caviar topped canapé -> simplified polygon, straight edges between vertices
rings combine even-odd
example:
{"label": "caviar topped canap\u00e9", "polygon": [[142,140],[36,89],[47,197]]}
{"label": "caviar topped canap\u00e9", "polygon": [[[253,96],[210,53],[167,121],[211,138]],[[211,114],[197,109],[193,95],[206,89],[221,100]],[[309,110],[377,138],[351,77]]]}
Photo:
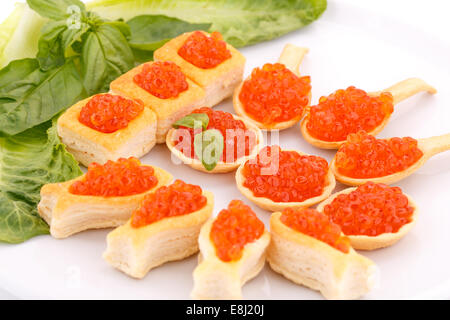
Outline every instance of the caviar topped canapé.
{"label": "caviar topped canap\u00e9", "polygon": [[328,216],[314,209],[306,208],[295,209],[287,208],[282,213],[280,217],[281,222],[290,228],[326,243],[338,250],[344,253],[348,253],[350,249],[350,241],[348,237],[342,235],[341,227],[330,220]]}
{"label": "caviar topped canap\u00e9", "polygon": [[268,146],[261,150],[257,156],[255,161],[247,161],[244,166],[242,173],[245,179],[244,186],[252,191],[254,196],[268,198],[276,202],[302,202],[308,199],[321,195],[327,182],[328,164],[326,160],[320,157],[311,155],[302,155],[294,151],[282,151],[279,146]]}
{"label": "caviar topped canap\u00e9", "polygon": [[195,31],[187,38],[183,45],[179,48],[178,53],[183,59],[196,66],[203,69],[210,69],[215,67],[231,57],[231,53],[227,48],[226,42],[222,40],[222,35],[218,32],[212,32],[210,36],[200,31]]}
{"label": "caviar topped canap\u00e9", "polygon": [[323,212],[330,217],[332,221],[340,226],[345,235],[356,235],[377,236],[384,233],[395,233],[404,225],[411,222],[414,209],[410,204],[408,198],[404,195],[399,187],[390,187],[384,184],[376,184],[372,182],[368,182],[349,193],[344,193],[339,195],[329,204],[324,207]]}
{"label": "caviar topped canap\u00e9", "polygon": [[[213,129],[218,129],[224,138],[224,147],[221,159],[219,160],[226,162],[233,162],[242,157],[249,155],[257,143],[255,134],[252,130],[248,130],[243,121],[235,119],[232,114],[222,111],[216,110],[206,107],[193,110],[192,114],[197,114],[202,113],[208,115],[209,121],[206,130]],[[178,130],[189,130],[188,134],[182,134],[184,132],[179,132],[180,134],[176,134],[174,142],[177,148],[186,156],[191,158],[195,158],[194,145],[194,138],[196,134],[202,131],[202,129],[196,129],[180,126]],[[190,139],[190,143],[185,145],[184,139]]]}
{"label": "caviar topped canap\u00e9", "polygon": [[282,122],[286,122],[302,115],[305,107],[309,104],[311,87],[309,76],[299,77],[291,71],[284,65],[279,62],[274,64],[266,64],[261,68],[255,68],[252,72],[251,77],[244,81],[239,95],[239,99],[246,114],[260,123],[269,125]]}
{"label": "caviar topped canap\u00e9", "polygon": [[340,147],[335,157],[335,165],[338,172],[343,175],[353,178],[373,178],[380,177],[400,172],[408,168],[419,160],[423,156],[423,152],[418,148],[418,141],[410,137],[401,138],[377,139],[363,131],[354,134],[350,134],[347,138],[347,142]]}
{"label": "caviar topped canap\u00e9", "polygon": [[158,98],[163,99],[175,98],[179,96],[179,94],[187,90],[189,87],[185,74],[180,70],[182,69],[173,62],[163,61],[165,62],[158,61],[150,64],[144,64],[141,72],[135,75],[133,81],[139,86],[151,94]]}
{"label": "caviar topped canap\u00e9", "polygon": [[227,209],[221,210],[212,225],[210,233],[210,238],[215,247],[217,256],[223,261],[228,262],[237,260],[241,258],[245,245],[258,239],[263,235],[265,228],[263,223],[258,218],[251,208],[239,200],[232,200],[229,204]]}
{"label": "caviar topped canap\u00e9", "polygon": [[310,135],[320,140],[333,142],[336,141],[345,141],[348,135],[363,130],[370,132],[379,126],[387,116],[393,112],[393,96],[388,92],[384,92],[376,96],[370,96],[364,91],[351,86],[344,90],[339,90],[326,97],[321,97],[318,104],[311,107],[306,127]]}
{"label": "caviar topped canap\u00e9", "polygon": [[122,158],[116,161],[108,161],[103,165],[93,162],[88,168],[86,175],[80,180],[73,182],[69,188],[70,193],[79,195],[100,196],[105,197],[128,196],[142,193],[151,189],[157,185],[158,180],[154,173],[154,169],[150,166],[143,166],[137,158],[131,157],[127,159]]}
{"label": "caviar topped canap\u00e9", "polygon": [[137,101],[128,99],[117,95],[105,94],[99,94],[91,98],[83,107],[80,112],[78,119],[81,123],[95,130],[105,133],[112,133],[116,131],[127,127],[129,123],[139,115],[143,110],[143,105]]}
{"label": "caviar topped canap\u00e9", "polygon": [[168,186],[163,186],[159,188],[153,193],[146,195],[139,209],[133,212],[131,219],[131,226],[137,228],[145,226],[166,218],[184,215],[200,210],[207,204],[207,199],[203,194],[200,186],[189,184],[177,179],[174,183]]}

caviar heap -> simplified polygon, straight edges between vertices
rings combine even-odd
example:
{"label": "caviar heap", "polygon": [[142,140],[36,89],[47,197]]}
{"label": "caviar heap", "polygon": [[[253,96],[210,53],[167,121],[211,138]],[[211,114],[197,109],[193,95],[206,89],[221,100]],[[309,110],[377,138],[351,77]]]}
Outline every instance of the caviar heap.
{"label": "caviar heap", "polygon": [[69,188],[69,192],[73,194],[108,197],[121,196],[127,196],[141,193],[149,190],[156,186],[158,182],[157,178],[154,174],[154,169],[149,166],[142,166],[140,162],[137,158],[131,157],[127,159],[123,158],[116,161],[107,161],[103,166],[94,162],[88,167],[88,171],[83,179],[74,182]]}
{"label": "caviar heap", "polygon": [[279,146],[268,146],[261,150],[256,159],[255,163],[248,161],[245,164],[242,173],[245,179],[244,186],[252,191],[254,196],[268,198],[276,202],[302,202],[308,199],[321,195],[327,182],[328,164],[326,160],[320,157],[311,155],[301,155],[294,151],[282,151]]}
{"label": "caviar heap", "polygon": [[[224,138],[224,148],[221,161],[228,162],[235,162],[239,157],[248,156],[256,143],[256,136],[254,132],[247,129],[243,121],[234,119],[231,113],[221,111],[217,111],[207,107],[203,107],[195,110],[191,113],[206,113],[209,119],[207,130],[211,129],[215,129],[219,130]],[[179,126],[181,130],[189,130],[189,135],[185,134],[177,134],[174,143],[183,154],[191,158],[196,158],[194,150],[194,138],[195,134],[199,133],[199,129],[195,129]],[[189,146],[185,145],[183,142],[186,137],[190,137],[190,142]]]}
{"label": "caviar heap", "polygon": [[247,115],[258,122],[269,125],[291,120],[302,115],[305,107],[308,105],[311,88],[309,76],[299,77],[279,62],[274,64],[266,64],[261,68],[256,68],[253,70],[250,78],[244,81],[239,95],[239,99]]}
{"label": "caviar heap", "polygon": [[146,195],[139,209],[132,213],[131,222],[131,227],[138,228],[148,225],[165,218],[179,216],[191,213],[200,210],[206,205],[207,201],[206,197],[202,195],[202,190],[199,186],[186,183],[180,180],[176,180],[174,183],[168,186],[163,186],[157,189],[156,192]]}
{"label": "caviar heap", "polygon": [[390,115],[393,111],[393,97],[388,91],[377,96],[370,96],[364,91],[351,86],[344,90],[338,90],[327,97],[320,97],[318,105],[311,107],[307,124],[307,129],[310,135],[320,140],[327,141],[345,141],[348,134],[357,132],[363,130],[370,132],[380,125],[386,117]]}
{"label": "caviar heap", "polygon": [[136,118],[143,110],[143,105],[133,100],[127,99],[117,95],[105,94],[100,94],[91,98],[81,110],[78,119],[81,123],[95,130],[105,133],[112,133],[116,131],[127,127],[130,121]]}
{"label": "caviar heap", "polygon": [[401,138],[377,139],[363,131],[354,134],[350,134],[347,138],[347,142],[340,147],[335,158],[335,165],[339,173],[346,176],[354,178],[372,178],[385,176],[405,170],[416,162],[423,156],[423,152],[417,147],[417,140],[409,137]]}
{"label": "caviar heap", "polygon": [[162,62],[158,61],[151,64],[144,64],[141,72],[134,76],[134,81],[136,84],[156,97],[163,99],[176,98],[181,93],[187,90],[189,86],[185,75],[175,63],[166,61]]}
{"label": "caviar heap", "polygon": [[196,66],[203,69],[210,69],[215,67],[231,57],[231,53],[227,48],[226,42],[222,40],[222,35],[218,32],[214,32],[209,36],[199,31],[194,31],[187,39],[178,51],[178,55],[182,57],[183,59]]}
{"label": "caviar heap", "polygon": [[412,216],[415,209],[409,205],[408,198],[404,195],[399,187],[390,187],[384,184],[376,184],[372,182],[368,182],[348,194],[340,194],[329,204],[324,207],[324,213],[329,216],[332,221],[340,226],[345,235],[357,235],[376,236],[385,233],[395,233],[404,225],[412,221]]}
{"label": "caviar heap", "polygon": [[228,206],[228,208],[220,211],[211,228],[210,238],[216,249],[217,256],[223,261],[227,262],[239,260],[241,258],[243,251],[245,245],[258,239],[264,234],[264,225],[257,217],[250,207],[246,205],[240,200],[232,200]]}
{"label": "caviar heap", "polygon": [[314,209],[306,208],[297,209],[287,208],[282,213],[280,219],[283,224],[299,232],[307,235],[323,242],[324,242],[338,250],[344,253],[348,253],[350,249],[350,241],[348,237],[342,235],[341,227],[330,220],[328,216]]}

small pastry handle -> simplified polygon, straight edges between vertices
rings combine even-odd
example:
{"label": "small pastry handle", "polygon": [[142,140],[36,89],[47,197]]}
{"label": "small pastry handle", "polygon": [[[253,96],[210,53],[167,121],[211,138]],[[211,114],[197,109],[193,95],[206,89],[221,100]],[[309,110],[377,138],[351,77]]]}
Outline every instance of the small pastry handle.
{"label": "small pastry handle", "polygon": [[278,60],[278,62],[283,64],[291,71],[298,76],[300,76],[299,67],[305,55],[309,52],[309,48],[299,47],[292,44],[286,44]]}
{"label": "small pastry handle", "polygon": [[394,105],[418,93],[425,91],[431,94],[436,94],[437,90],[423,80],[419,78],[410,78],[399,82],[381,91],[371,93],[370,95],[378,95],[384,92],[389,92],[393,95],[394,101]]}
{"label": "small pastry handle", "polygon": [[430,138],[419,139],[418,145],[419,147],[424,153],[425,154],[430,157],[436,154],[446,151],[450,150],[450,133],[444,135],[429,137]]}

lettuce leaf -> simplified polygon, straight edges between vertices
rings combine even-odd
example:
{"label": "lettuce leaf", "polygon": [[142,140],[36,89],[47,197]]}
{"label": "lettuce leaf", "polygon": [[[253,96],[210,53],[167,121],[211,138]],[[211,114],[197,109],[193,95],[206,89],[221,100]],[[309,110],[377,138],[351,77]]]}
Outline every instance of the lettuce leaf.
{"label": "lettuce leaf", "polygon": [[36,207],[40,199],[40,189],[44,184],[69,180],[82,174],[78,164],[71,154],[66,151],[64,146],[60,141],[56,131],[56,120],[52,120],[11,137],[0,137],[0,242],[19,243],[35,236],[48,233],[48,225],[39,217]]}
{"label": "lettuce leaf", "polygon": [[161,0],[93,0],[86,4],[88,10],[96,12],[104,18],[128,20],[136,16],[145,14],[164,15],[176,18],[192,23],[211,23],[211,31],[217,30],[223,34],[225,40],[237,47],[248,45],[263,41],[269,40],[304,26],[317,19],[326,8],[327,0],[287,0],[283,1],[265,0],[184,0],[171,1]]}

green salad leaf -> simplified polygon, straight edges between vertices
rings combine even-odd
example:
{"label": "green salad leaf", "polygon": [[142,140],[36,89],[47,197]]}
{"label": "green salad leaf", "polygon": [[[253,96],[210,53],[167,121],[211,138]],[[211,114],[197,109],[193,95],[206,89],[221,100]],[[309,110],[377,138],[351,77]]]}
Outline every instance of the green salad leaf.
{"label": "green salad leaf", "polygon": [[67,152],[57,136],[56,127],[56,120],[47,122],[14,136],[8,137],[0,137],[0,242],[17,243],[22,242],[34,236],[48,233],[48,226],[38,215],[36,206],[40,199],[40,189],[43,184],[70,180],[82,174],[81,170],[72,155]]}
{"label": "green salad leaf", "polygon": [[[41,15],[41,16],[55,20],[60,20],[67,19],[72,14],[77,12],[85,12],[86,10],[84,3],[78,0],[27,0],[29,7]],[[74,8],[76,6],[78,10]]]}
{"label": "green salad leaf", "polygon": [[196,155],[199,159],[206,170],[210,171],[214,169],[219,161],[223,153],[224,145],[224,138],[220,131],[216,129],[210,129],[196,134],[194,137],[194,151]]}
{"label": "green salad leaf", "polygon": [[204,131],[205,130],[207,129],[209,122],[209,118],[207,114],[203,113],[192,113],[182,118],[175,122],[172,126],[177,129],[181,126],[183,126],[189,128],[198,128],[202,127]]}
{"label": "green salad leaf", "polygon": [[40,64],[41,69],[45,71],[50,69],[55,66],[62,66],[65,62],[65,49],[64,45],[62,41],[62,37],[63,33],[67,30],[67,24],[63,21],[51,21],[44,25],[41,32],[42,34],[39,40],[38,45],[38,49],[37,58]]}

